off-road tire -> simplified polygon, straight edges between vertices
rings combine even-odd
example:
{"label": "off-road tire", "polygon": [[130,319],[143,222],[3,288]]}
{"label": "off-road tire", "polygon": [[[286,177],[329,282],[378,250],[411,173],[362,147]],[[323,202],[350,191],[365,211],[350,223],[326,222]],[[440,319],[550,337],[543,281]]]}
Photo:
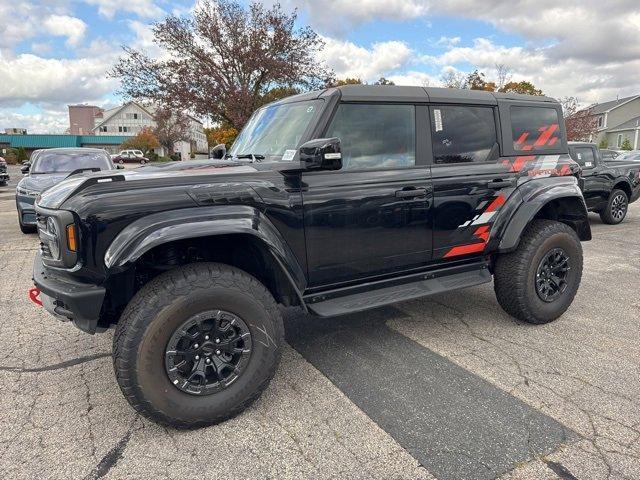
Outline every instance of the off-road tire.
{"label": "off-road tire", "polygon": [[[628,209],[628,196],[623,190],[615,189],[610,195],[606,206],[599,213],[601,219],[604,223],[613,225],[621,223],[626,216]],[[619,209],[620,205],[613,205],[617,202],[623,202],[622,206],[624,210],[621,216],[616,216],[614,212],[614,208]]]}
{"label": "off-road tire", "polygon": [[[574,230],[561,222],[549,220],[534,220],[524,231],[517,249],[510,253],[498,255],[494,267],[494,289],[498,302],[507,313],[519,320],[534,324],[543,324],[553,321],[562,315],[572,303],[580,283],[583,264],[582,246],[578,237]],[[546,255],[555,248],[561,248],[568,254],[570,270],[567,274],[567,286],[557,299],[549,303],[543,301],[537,292],[535,283],[538,267]]]}
{"label": "off-road tire", "polygon": [[[218,423],[237,415],[254,402],[268,385],[278,366],[284,341],[284,330],[281,314],[272,295],[258,280],[241,270],[227,265],[212,263],[195,263],[175,269],[158,276],[142,288],[128,304],[117,325],[113,341],[113,360],[116,377],[123,394],[136,411],[159,423],[179,428],[194,428]],[[212,309],[226,310],[243,319],[251,333],[252,347],[249,359],[243,372],[234,382],[221,391],[208,395],[197,396],[180,390],[170,382],[164,364],[165,349],[172,334],[191,315]]]}

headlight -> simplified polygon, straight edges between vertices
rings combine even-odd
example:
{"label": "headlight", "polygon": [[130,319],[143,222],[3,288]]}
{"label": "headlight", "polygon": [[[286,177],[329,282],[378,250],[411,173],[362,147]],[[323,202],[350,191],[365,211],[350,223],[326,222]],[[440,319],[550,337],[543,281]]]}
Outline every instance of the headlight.
{"label": "headlight", "polygon": [[18,194],[32,197],[36,197],[39,193],[39,192],[33,190],[27,189],[18,185],[16,190]]}
{"label": "headlight", "polygon": [[52,217],[48,217],[46,223],[47,231],[46,242],[51,254],[51,257],[57,261],[60,257],[60,238],[58,228],[55,221]]}

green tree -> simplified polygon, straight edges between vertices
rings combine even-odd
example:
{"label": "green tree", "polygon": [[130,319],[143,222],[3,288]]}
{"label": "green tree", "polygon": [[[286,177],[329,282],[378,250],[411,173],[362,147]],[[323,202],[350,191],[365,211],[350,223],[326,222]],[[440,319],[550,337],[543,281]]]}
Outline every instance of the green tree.
{"label": "green tree", "polygon": [[633,150],[633,148],[630,142],[629,138],[625,138],[620,148],[622,149],[620,150],[629,150],[627,151]]}
{"label": "green tree", "polygon": [[534,86],[531,82],[526,81],[514,82],[512,81],[505,84],[499,91],[502,92],[508,92],[524,94],[531,95],[542,96],[543,92],[539,89]]}
{"label": "green tree", "polygon": [[599,143],[598,147],[601,149],[607,149],[608,147],[608,142],[606,138],[603,138]]}
{"label": "green tree", "polygon": [[380,79],[373,84],[378,85],[395,85],[395,83],[393,81],[389,80],[384,77],[380,77]]}

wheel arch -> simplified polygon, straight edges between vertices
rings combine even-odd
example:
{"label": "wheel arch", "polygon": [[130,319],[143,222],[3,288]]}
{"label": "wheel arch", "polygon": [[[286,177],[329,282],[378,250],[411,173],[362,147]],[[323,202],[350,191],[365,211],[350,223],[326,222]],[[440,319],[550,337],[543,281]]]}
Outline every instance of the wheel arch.
{"label": "wheel arch", "polygon": [[613,187],[612,192],[615,190],[620,190],[624,191],[627,196],[627,199],[630,200],[633,194],[631,185],[628,181],[627,179],[618,179],[615,183]]}
{"label": "wheel arch", "polygon": [[531,197],[523,202],[508,221],[498,244],[498,252],[503,253],[513,251],[518,247],[522,234],[528,225],[535,219],[545,219],[559,221],[568,225],[575,231],[581,241],[591,240],[591,232],[586,204],[580,190],[576,184],[573,188],[563,185],[564,186],[553,187]]}
{"label": "wheel arch", "polygon": [[133,277],[133,282],[148,265],[156,265],[165,271],[173,267],[201,261],[211,261],[232,265],[250,273],[264,283],[276,300],[286,305],[302,303],[302,292],[307,284],[304,273],[293,252],[269,219],[253,206],[216,206],[192,208],[150,215],[130,224],[115,238],[105,253],[104,262],[111,279]]}

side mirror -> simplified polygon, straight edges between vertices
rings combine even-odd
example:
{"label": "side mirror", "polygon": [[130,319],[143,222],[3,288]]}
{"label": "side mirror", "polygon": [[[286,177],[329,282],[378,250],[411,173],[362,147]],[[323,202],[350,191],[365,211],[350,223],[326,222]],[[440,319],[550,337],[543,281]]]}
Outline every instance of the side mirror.
{"label": "side mirror", "polygon": [[222,159],[225,157],[226,153],[226,148],[225,144],[217,144],[211,151],[211,158],[216,159]]}
{"label": "side mirror", "polygon": [[30,168],[30,164],[29,163],[25,163],[21,168],[21,172],[22,174],[26,174],[29,173]]}
{"label": "side mirror", "polygon": [[123,169],[125,168],[124,165],[120,164],[116,164],[116,169]]}
{"label": "side mirror", "polygon": [[322,138],[312,140],[305,143],[300,147],[300,162],[306,170],[338,170],[342,168],[341,142],[339,138]]}

